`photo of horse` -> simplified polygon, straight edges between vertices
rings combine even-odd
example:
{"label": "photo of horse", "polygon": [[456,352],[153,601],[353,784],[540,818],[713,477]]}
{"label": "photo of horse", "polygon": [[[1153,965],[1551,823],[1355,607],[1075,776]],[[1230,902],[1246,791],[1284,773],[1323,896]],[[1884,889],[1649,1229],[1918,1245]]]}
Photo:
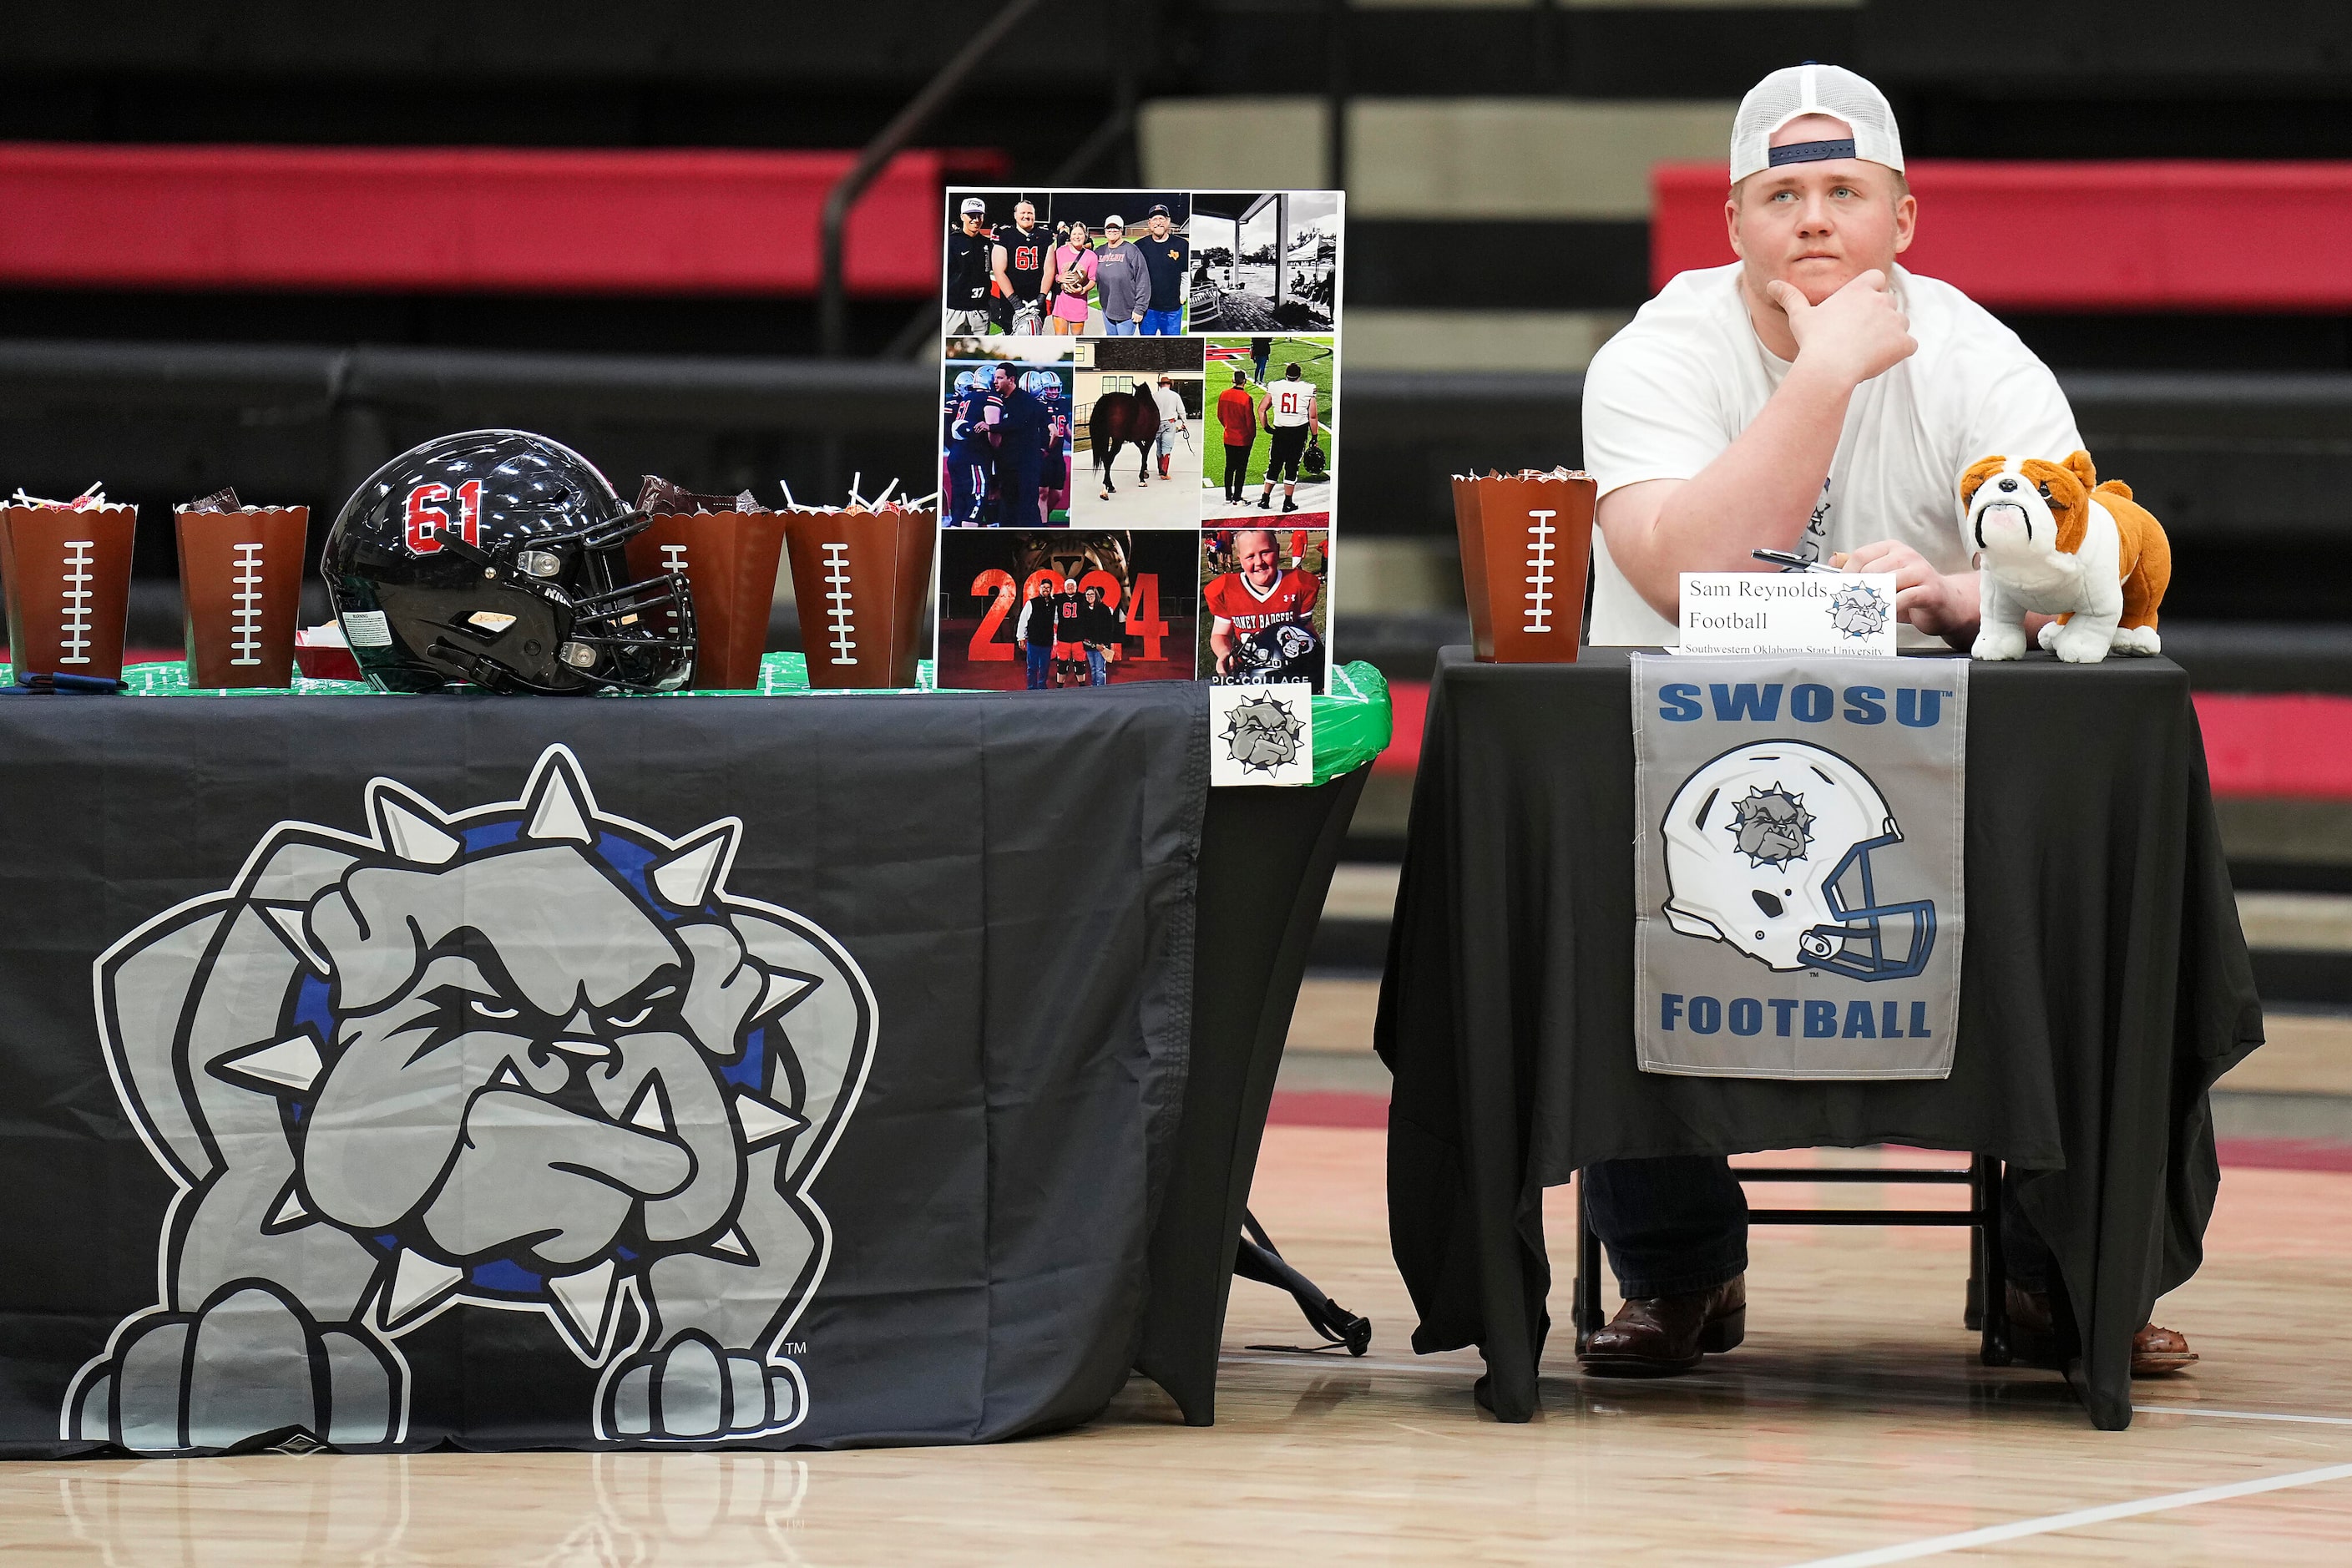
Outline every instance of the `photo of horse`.
{"label": "photo of horse", "polygon": [[1075,378],[1073,479],[1069,503],[1072,526],[1088,528],[1193,527],[1201,515],[1204,345],[1196,338],[1107,337],[1077,340]]}

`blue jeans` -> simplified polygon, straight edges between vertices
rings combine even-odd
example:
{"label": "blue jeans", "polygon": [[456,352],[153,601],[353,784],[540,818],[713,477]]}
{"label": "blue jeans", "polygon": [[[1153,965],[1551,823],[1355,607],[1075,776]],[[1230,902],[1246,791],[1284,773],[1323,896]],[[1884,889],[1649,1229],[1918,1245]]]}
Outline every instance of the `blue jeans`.
{"label": "blue jeans", "polygon": [[1141,335],[1157,335],[1172,336],[1181,333],[1181,308],[1171,310],[1148,310],[1140,324]]}
{"label": "blue jeans", "polygon": [[1688,1155],[1600,1162],[1581,1172],[1588,1219],[1606,1249],[1623,1297],[1634,1299],[1702,1291],[1728,1281],[1747,1269],[1748,1207],[1744,1192],[1721,1156]]}
{"label": "blue jeans", "polygon": [[1052,644],[1030,642],[1024,645],[1026,661],[1026,689],[1045,689],[1049,688],[1052,667]]}
{"label": "blue jeans", "polygon": [[1127,320],[1107,321],[1107,331],[1109,335],[1119,336],[1123,335],[1128,336],[1140,335],[1139,329],[1139,323],[1130,319]]}
{"label": "blue jeans", "polygon": [[1093,686],[1104,686],[1108,684],[1107,663],[1105,649],[1089,646],[1085,651],[1088,672],[1088,685]]}

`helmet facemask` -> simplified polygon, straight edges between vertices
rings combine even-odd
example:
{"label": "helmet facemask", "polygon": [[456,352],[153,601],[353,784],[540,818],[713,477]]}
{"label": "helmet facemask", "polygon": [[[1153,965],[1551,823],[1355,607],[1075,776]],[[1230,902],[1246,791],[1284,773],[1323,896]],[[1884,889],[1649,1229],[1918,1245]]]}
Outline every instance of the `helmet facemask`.
{"label": "helmet facemask", "polygon": [[457,668],[468,680],[491,689],[560,695],[598,689],[654,693],[681,689],[691,679],[697,639],[690,584],[681,572],[632,582],[628,576],[623,544],[652,523],[649,514],[633,508],[622,516],[561,533],[541,533],[486,550],[453,535],[442,537],[442,547],[472,563],[512,594],[527,595],[550,610],[555,650],[552,664],[520,667],[499,652],[499,631],[469,626],[464,619],[441,624],[444,631],[426,650],[427,657]]}

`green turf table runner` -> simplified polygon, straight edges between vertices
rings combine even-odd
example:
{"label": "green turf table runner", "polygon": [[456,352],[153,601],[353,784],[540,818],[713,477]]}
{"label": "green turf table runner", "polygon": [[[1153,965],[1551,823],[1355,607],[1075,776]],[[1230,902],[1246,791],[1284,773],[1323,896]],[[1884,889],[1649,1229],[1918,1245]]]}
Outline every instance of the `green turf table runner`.
{"label": "green turf table runner", "polygon": [[[1393,722],[1388,683],[1374,667],[1360,662],[1333,667],[1330,694],[1313,699],[1314,784],[1323,784],[1366,763],[1388,745]],[[181,697],[384,696],[363,683],[314,679],[296,674],[288,689],[205,689],[189,686],[185,662],[169,661],[127,666],[122,673],[128,694],[136,697]],[[760,685],[756,690],[688,691],[677,696],[729,698],[895,694],[870,690],[853,692],[815,691],[809,687],[803,656],[796,652],[771,652],[762,658]],[[914,694],[938,691],[932,662],[920,662]],[[0,684],[14,680],[13,669],[0,663]]]}

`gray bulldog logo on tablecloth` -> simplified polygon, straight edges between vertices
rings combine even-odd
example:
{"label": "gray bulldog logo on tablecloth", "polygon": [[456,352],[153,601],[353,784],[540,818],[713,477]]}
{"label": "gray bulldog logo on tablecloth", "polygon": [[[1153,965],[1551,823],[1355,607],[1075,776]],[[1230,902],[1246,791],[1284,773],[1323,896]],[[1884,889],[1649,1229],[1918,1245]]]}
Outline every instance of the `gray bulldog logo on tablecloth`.
{"label": "gray bulldog logo on tablecloth", "polygon": [[806,1381],[782,1347],[824,1274],[832,1237],[809,1189],[856,1106],[877,1025],[871,987],[841,945],[807,920],[727,889],[741,825],[730,817],[674,838],[599,810],[577,760],[560,745],[541,756],[520,799],[448,814],[389,778],[367,786],[370,838],[292,821],[268,832],[229,889],[169,910],[117,943],[95,965],[99,1019],[117,1090],[149,1148],[180,1186],[161,1242],[158,1305],[125,1320],[67,1394],[62,1434],[153,1453],[220,1447],[294,1426],[342,1447],[400,1443],[406,1436],[410,1376],[400,1339],[457,1302],[533,1313],[601,1378],[583,1424],[603,1440],[722,1441],[787,1432],[806,1415]]}

